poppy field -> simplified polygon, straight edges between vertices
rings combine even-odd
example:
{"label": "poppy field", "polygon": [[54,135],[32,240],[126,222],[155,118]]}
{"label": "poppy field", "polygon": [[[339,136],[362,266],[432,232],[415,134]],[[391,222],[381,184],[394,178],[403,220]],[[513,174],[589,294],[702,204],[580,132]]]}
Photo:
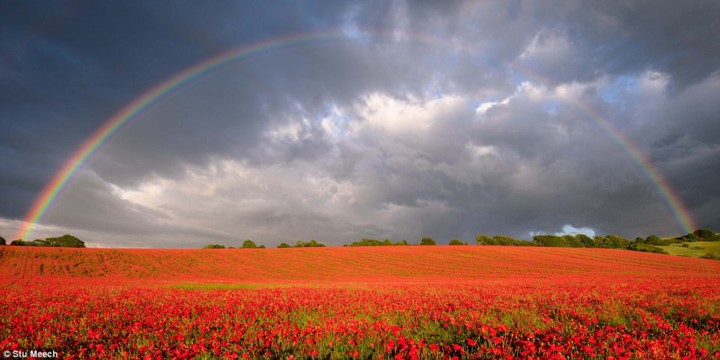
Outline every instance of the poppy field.
{"label": "poppy field", "polygon": [[566,359],[720,359],[720,262],[609,249],[439,246],[421,247],[212,250],[63,249],[4,247],[0,251],[0,351],[54,350],[63,358],[193,359],[230,358],[303,359]]}

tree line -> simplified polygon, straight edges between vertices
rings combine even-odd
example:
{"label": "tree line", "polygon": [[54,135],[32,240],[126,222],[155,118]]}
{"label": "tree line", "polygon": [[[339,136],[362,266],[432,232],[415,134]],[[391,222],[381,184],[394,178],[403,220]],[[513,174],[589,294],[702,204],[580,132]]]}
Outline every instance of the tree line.
{"label": "tree line", "polygon": [[[482,235],[477,235],[475,241],[477,245],[488,246],[522,246],[555,247],[598,248],[624,249],[636,251],[659,253],[667,254],[667,252],[658,246],[665,246],[676,243],[698,241],[720,241],[720,234],[708,229],[698,229],[691,233],[673,238],[662,239],[653,234],[646,238],[638,237],[632,241],[618,235],[595,236],[591,237],[584,234],[570,235],[557,235],[543,234],[533,236],[531,240],[517,239],[509,236],[499,235],[494,236]],[[343,245],[344,247],[375,246],[432,246],[438,243],[430,237],[423,237],[418,244],[411,244],[404,240],[394,242],[388,239],[381,240],[369,238],[363,238],[352,243]],[[307,241],[297,241],[295,245],[290,245],[284,242],[276,247],[281,248],[325,247],[326,245],[313,240]],[[259,246],[250,240],[245,240],[239,248],[265,248],[264,244]],[[455,238],[449,241],[449,245],[469,245],[459,239]],[[224,249],[225,245],[209,244],[203,248]]]}
{"label": "tree line", "polygon": [[646,238],[638,237],[633,241],[627,239],[621,236],[617,235],[598,236],[590,237],[584,234],[570,235],[534,235],[531,241],[515,239],[507,236],[497,236],[491,237],[484,235],[477,235],[476,240],[478,245],[523,246],[560,247],[593,248],[608,248],[619,249],[666,254],[669,254],[658,246],[666,246],[679,243],[698,241],[720,241],[720,234],[708,229],[697,229],[691,233],[673,238],[669,238],[661,239],[655,235],[651,235]]}
{"label": "tree line", "polygon": [[[85,243],[73,235],[66,234],[58,237],[51,237],[43,239],[38,239],[30,241],[25,241],[21,239],[11,241],[9,245],[12,246],[26,246],[49,247],[65,247],[86,248]],[[0,235],[0,245],[7,245],[7,240]]]}
{"label": "tree line", "polygon": [[[297,241],[295,245],[290,245],[284,242],[279,245],[278,244],[278,248],[287,248],[318,247],[323,247],[327,246],[314,240],[307,241],[309,242],[301,241]],[[238,248],[243,249],[263,249],[266,247],[263,245],[258,245],[253,241],[248,239],[243,242]],[[225,245],[217,244],[209,244],[203,247],[205,249],[234,249],[236,248],[231,246],[227,247]]]}

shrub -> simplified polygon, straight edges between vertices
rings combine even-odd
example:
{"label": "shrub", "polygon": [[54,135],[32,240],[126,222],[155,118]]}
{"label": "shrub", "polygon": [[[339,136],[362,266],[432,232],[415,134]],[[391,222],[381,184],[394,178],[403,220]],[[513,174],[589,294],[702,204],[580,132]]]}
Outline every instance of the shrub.
{"label": "shrub", "polygon": [[388,246],[393,245],[391,241],[386,239],[387,240],[382,241],[374,239],[366,238],[364,238],[359,241],[354,242],[349,245],[350,246]]}
{"label": "shrub", "polygon": [[436,245],[436,243],[433,239],[428,237],[425,237],[421,239],[420,245],[428,246],[435,245]]}
{"label": "shrub", "polygon": [[492,238],[486,235],[477,235],[475,239],[477,244],[480,245],[494,245]]}
{"label": "shrub", "polygon": [[715,239],[717,235],[714,231],[707,229],[698,229],[693,232],[696,238],[704,240]]}
{"label": "shrub", "polygon": [[720,252],[718,251],[710,251],[712,252],[708,252],[702,256],[700,257],[704,259],[720,260]]}
{"label": "shrub", "polygon": [[248,239],[249,240],[245,240],[242,245],[241,248],[256,248],[258,247],[253,241]]}
{"label": "shrub", "polygon": [[325,245],[316,241],[317,240],[310,240],[309,242],[297,241],[295,247],[325,247]]}
{"label": "shrub", "polygon": [[224,245],[216,244],[209,244],[205,246],[204,245],[203,249],[225,249],[225,247]]}
{"label": "shrub", "polygon": [[628,245],[627,249],[630,250],[637,251],[654,253],[663,254],[669,254],[668,252],[661,248],[657,247],[653,245],[642,243],[632,243]]}
{"label": "shrub", "polygon": [[467,243],[460,241],[462,240],[456,239],[452,239],[449,243],[449,245],[468,245]]}

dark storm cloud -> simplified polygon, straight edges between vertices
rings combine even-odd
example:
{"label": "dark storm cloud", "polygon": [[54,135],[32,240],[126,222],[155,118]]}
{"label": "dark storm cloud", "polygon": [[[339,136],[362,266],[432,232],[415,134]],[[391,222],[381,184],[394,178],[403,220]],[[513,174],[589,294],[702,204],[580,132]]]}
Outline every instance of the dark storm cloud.
{"label": "dark storm cloud", "polygon": [[667,1],[638,1],[594,2],[586,4],[574,3],[566,6],[559,1],[549,7],[547,3],[522,3],[530,9],[523,8],[523,13],[530,16],[543,11],[532,7],[554,8],[559,16],[544,25],[546,30],[538,33],[536,39],[540,47],[545,46],[554,53],[529,60],[529,65],[555,81],[587,80],[599,74],[624,74],[651,69],[671,74],[670,90],[677,91],[698,83],[717,71],[720,66],[720,44],[713,34],[720,32],[720,4],[715,1],[698,1],[690,3]]}
{"label": "dark storm cloud", "polygon": [[704,227],[720,228],[716,215],[720,196],[713,182],[719,172],[717,107],[713,97],[719,90],[718,2],[702,1],[692,3],[635,1],[587,3],[569,1],[529,2],[315,2],[293,4],[266,2],[229,2],[164,4],[137,2],[86,4],[81,2],[50,6],[4,3],[0,12],[0,162],[0,218],[19,219],[55,171],[97,127],[154,86],[216,54],[289,35],[332,30],[345,32],[347,37],[331,36],[287,44],[245,56],[182,84],[129,121],[87,164],[43,221],[88,236],[107,246],[198,246],[212,241],[232,245],[235,238],[250,238],[270,244],[315,238],[335,245],[365,236],[412,240],[429,234],[444,242],[457,235],[469,240],[478,233],[526,236],[531,232],[558,232],[565,224],[628,236],[676,234],[679,230],[661,194],[618,142],[578,103],[590,107],[647,154]]}

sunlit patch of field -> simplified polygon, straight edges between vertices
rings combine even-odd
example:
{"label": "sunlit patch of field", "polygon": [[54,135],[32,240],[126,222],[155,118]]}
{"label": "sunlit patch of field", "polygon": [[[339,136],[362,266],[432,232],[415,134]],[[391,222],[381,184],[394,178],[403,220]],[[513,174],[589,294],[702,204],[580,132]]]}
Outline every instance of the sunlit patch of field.
{"label": "sunlit patch of field", "polygon": [[657,246],[660,248],[668,252],[669,254],[699,258],[710,252],[720,253],[720,241],[714,241],[710,242],[706,241],[700,241],[696,242],[687,242],[679,244],[673,244],[666,246]]}

